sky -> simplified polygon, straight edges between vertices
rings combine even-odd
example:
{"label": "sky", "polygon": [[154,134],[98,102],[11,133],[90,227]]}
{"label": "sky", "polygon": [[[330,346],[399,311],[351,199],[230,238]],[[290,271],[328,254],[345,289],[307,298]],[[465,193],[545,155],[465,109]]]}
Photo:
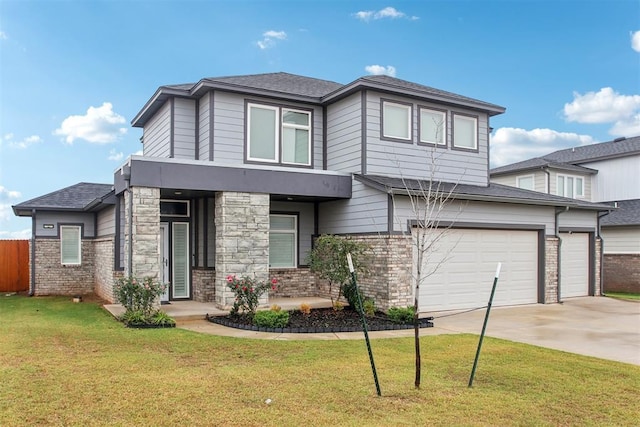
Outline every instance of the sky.
{"label": "sky", "polygon": [[0,238],[29,238],[31,219],[14,217],[11,206],[79,182],[113,183],[113,172],[132,154],[141,153],[141,131],[129,123],[160,85],[198,82],[201,78],[283,71],[347,84],[366,74],[384,74],[504,106],[507,112],[491,119],[491,167],[496,167],[570,147],[640,135],[640,0],[432,1],[263,1],[39,0],[0,0]]}

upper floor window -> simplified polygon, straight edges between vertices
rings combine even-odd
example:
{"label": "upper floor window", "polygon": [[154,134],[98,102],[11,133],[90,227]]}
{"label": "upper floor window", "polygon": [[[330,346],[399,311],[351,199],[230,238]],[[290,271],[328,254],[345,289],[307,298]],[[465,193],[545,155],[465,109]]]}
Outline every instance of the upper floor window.
{"label": "upper floor window", "polygon": [[382,101],[382,136],[385,138],[398,139],[400,140],[411,141],[411,124],[412,106],[408,104],[404,104],[387,101]]}
{"label": "upper floor window", "polygon": [[446,145],[446,111],[423,108],[420,108],[420,120],[419,124],[420,128],[420,142],[423,143],[439,145]]}
{"label": "upper floor window", "polygon": [[81,226],[64,226],[60,225],[61,265],[81,265]]}
{"label": "upper floor window", "polygon": [[458,148],[476,150],[478,149],[478,121],[477,117],[453,113],[453,147]]}
{"label": "upper floor window", "polygon": [[565,175],[557,175],[557,179],[556,190],[557,195],[570,198],[577,198],[584,197],[584,181],[582,177],[573,176]]}
{"label": "upper floor window", "polygon": [[524,176],[520,176],[516,178],[518,188],[529,190],[534,190],[535,186],[534,175],[528,175]]}
{"label": "upper floor window", "polygon": [[247,147],[247,160],[310,166],[311,162],[311,112],[281,107],[252,104],[248,104]]}

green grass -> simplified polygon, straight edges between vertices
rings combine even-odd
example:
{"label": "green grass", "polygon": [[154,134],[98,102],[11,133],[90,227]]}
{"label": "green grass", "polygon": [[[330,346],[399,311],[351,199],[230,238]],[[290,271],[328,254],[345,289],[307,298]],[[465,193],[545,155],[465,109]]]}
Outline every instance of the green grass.
{"label": "green grass", "polygon": [[640,294],[635,293],[617,292],[606,292],[606,296],[609,297],[628,300],[639,300],[640,302]]}
{"label": "green grass", "polygon": [[[239,339],[205,335],[179,329],[141,330],[125,328],[95,303],[74,304],[67,298],[33,298],[13,296],[0,299],[0,425],[138,425],[297,426],[302,424],[360,426],[453,425],[636,425],[640,400],[640,367],[494,339],[486,338],[473,389],[466,388],[478,339],[471,335],[445,335],[422,338],[423,388],[413,389],[413,339],[407,338],[372,340],[383,397],[376,396],[364,341],[282,341]],[[272,399],[271,406],[264,403],[266,398]]]}

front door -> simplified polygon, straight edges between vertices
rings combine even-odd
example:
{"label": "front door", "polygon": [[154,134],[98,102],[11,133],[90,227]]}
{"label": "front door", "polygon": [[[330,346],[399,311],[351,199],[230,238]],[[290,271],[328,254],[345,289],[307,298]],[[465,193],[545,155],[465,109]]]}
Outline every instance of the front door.
{"label": "front door", "polygon": [[172,232],[171,253],[172,279],[171,283],[172,293],[172,298],[179,299],[190,298],[190,273],[189,238],[189,222],[174,222],[171,224]]}
{"label": "front door", "polygon": [[160,242],[159,265],[160,266],[159,277],[160,282],[167,285],[166,289],[160,298],[161,302],[168,302],[169,300],[169,268],[169,236],[168,231],[169,227],[169,223],[160,223]]}

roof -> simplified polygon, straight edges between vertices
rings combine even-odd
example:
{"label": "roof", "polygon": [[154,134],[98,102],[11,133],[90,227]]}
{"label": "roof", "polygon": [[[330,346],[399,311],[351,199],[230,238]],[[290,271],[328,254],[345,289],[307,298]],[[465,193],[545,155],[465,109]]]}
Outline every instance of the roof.
{"label": "roof", "polygon": [[501,114],[505,111],[504,107],[411,82],[387,76],[363,76],[346,85],[331,81],[281,72],[272,73],[204,78],[196,83],[165,85],[158,88],[154,94],[132,120],[132,127],[142,127],[168,99],[174,96],[186,97],[197,99],[210,90],[221,90],[320,105],[326,105],[336,101],[356,91],[367,89],[371,89],[457,105],[486,112],[491,115]]}
{"label": "roof", "polygon": [[[434,182],[431,188],[436,188],[444,192],[452,192],[452,198],[462,200],[469,200],[499,202],[533,205],[541,205],[603,211],[611,209],[609,205],[589,202],[557,196],[539,192],[493,183],[486,187],[465,184],[445,183],[438,183]],[[365,184],[391,194],[405,194],[409,192],[421,191],[428,188],[430,184],[428,180],[405,179],[374,175],[355,175],[356,179]]]}
{"label": "roof", "polygon": [[[491,175],[498,175],[544,167],[555,168],[583,167],[579,164],[587,163],[595,161],[640,154],[640,136],[627,138],[618,138],[611,141],[575,147],[556,151],[541,157],[539,157],[491,169]],[[594,169],[584,168],[588,173]],[[581,171],[579,168],[575,171]]]}
{"label": "roof", "polygon": [[628,200],[613,202],[607,202],[613,207],[617,207],[617,209],[613,210],[606,216],[602,217],[601,224],[603,226],[621,226],[640,225],[640,199],[634,199],[632,200]]}
{"label": "roof", "polygon": [[96,210],[104,204],[113,204],[106,199],[113,193],[113,185],[82,182],[21,203],[13,206],[14,214],[18,216],[31,216],[33,208],[37,211],[71,211],[88,212]]}

